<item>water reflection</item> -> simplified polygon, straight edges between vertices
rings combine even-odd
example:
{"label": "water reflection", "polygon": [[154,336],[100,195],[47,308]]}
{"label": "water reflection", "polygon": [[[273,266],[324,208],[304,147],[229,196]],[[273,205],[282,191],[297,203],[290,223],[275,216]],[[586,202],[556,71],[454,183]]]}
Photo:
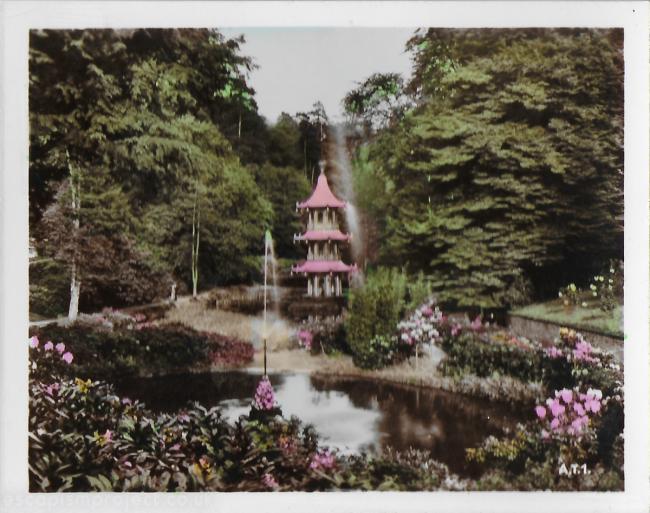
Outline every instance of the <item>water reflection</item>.
{"label": "water reflection", "polygon": [[[270,374],[270,378],[285,416],[296,415],[306,423],[313,424],[326,444],[345,452],[369,451],[388,446],[402,450],[412,447],[430,451],[433,457],[448,464],[453,471],[462,475],[475,475],[476,470],[465,463],[465,447],[477,446],[487,435],[499,435],[507,428],[512,428],[522,416],[505,405],[492,403],[456,394],[360,379],[321,377],[311,377],[306,374]],[[142,400],[154,411],[174,412],[195,399],[206,406],[219,405],[227,418],[234,420],[248,412],[260,374],[252,372],[229,372],[223,373],[179,375],[160,378],[142,378],[126,380],[118,384],[119,394]]]}

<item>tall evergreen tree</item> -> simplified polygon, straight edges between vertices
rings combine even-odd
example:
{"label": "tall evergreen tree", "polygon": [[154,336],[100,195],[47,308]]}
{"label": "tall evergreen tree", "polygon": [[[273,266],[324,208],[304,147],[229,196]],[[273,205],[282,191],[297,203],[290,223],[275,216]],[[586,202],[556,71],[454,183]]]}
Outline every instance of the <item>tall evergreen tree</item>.
{"label": "tall evergreen tree", "polygon": [[622,257],[622,232],[619,219],[622,212],[623,120],[623,67],[620,30],[476,30],[470,31],[432,30],[416,36],[409,44],[416,49],[413,91],[418,91],[420,107],[375,145],[377,157],[394,188],[387,219],[384,260],[408,263],[410,269],[427,271],[440,298],[456,305],[492,307],[507,305],[508,291],[522,274],[533,278],[542,293],[568,279],[583,279],[611,257]]}

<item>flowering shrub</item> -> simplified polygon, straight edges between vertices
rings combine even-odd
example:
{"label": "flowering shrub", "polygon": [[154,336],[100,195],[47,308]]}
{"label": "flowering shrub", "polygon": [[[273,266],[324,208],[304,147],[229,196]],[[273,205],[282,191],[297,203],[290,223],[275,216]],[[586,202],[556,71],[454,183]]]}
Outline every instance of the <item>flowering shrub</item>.
{"label": "flowering shrub", "polygon": [[421,346],[427,344],[432,344],[441,341],[441,335],[438,330],[441,324],[445,322],[445,318],[433,299],[430,299],[420,306],[405,320],[400,322],[397,326],[400,344],[410,347]]}
{"label": "flowering shrub", "polygon": [[33,334],[44,340],[62,340],[74,355],[77,375],[96,378],[108,378],[127,375],[141,374],[152,374],[214,365],[234,367],[242,365],[252,360],[254,351],[250,343],[215,334],[199,332],[179,324],[170,324],[133,330],[127,329],[99,330],[94,327],[82,324],[74,324],[70,326],[51,325],[33,330]]}
{"label": "flowering shrub", "polygon": [[253,403],[253,407],[259,410],[269,411],[277,407],[277,405],[273,388],[267,376],[265,374],[258,384],[255,394]]}
{"label": "flowering shrub", "polygon": [[580,304],[580,295],[581,291],[576,286],[573,282],[567,286],[563,288],[558,292],[558,296],[563,302],[564,306],[575,305]]}
{"label": "flowering shrub", "polygon": [[601,389],[604,395],[612,395],[615,389],[621,385],[623,380],[622,370],[611,354],[594,347],[579,333],[571,329],[561,327],[559,331],[560,337],[554,341],[553,345],[542,349],[543,355],[541,361],[542,379],[551,390],[576,387]]}
{"label": "flowering shrub", "polygon": [[[526,490],[537,489],[572,490],[619,490],[623,488],[623,444],[622,436],[623,424],[621,396],[604,397],[601,391],[593,389],[582,392],[578,389],[564,389],[558,391],[543,404],[538,405],[533,409],[538,421],[518,426],[514,434],[502,438],[488,437],[480,447],[466,450],[468,460],[476,462],[488,470],[479,481],[478,489]],[[558,471],[563,463],[568,467],[575,462],[586,465],[589,470],[589,477],[584,475],[564,476]]]}
{"label": "flowering shrub", "polygon": [[564,389],[555,392],[555,397],[546,399],[546,406],[538,405],[535,409],[536,415],[545,427],[540,434],[544,440],[553,434],[567,434],[573,436],[581,436],[592,423],[592,417],[600,413],[602,405],[602,391],[590,389],[585,393],[580,393],[576,390]]}
{"label": "flowering shrub", "polygon": [[590,286],[590,291],[593,297],[599,299],[600,307],[603,311],[610,311],[615,309],[619,304],[622,299],[623,293],[623,278],[621,270],[622,264],[616,261],[611,261],[609,266],[608,271],[594,277]]}
{"label": "flowering shrub", "polygon": [[297,336],[300,347],[307,350],[307,351],[311,351],[313,339],[313,334],[308,330],[302,329],[297,332]]}

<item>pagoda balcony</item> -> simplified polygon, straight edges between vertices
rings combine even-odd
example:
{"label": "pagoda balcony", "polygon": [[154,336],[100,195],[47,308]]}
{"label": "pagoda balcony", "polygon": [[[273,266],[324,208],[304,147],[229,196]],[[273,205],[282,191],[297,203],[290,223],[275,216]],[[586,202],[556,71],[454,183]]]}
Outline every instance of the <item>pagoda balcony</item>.
{"label": "pagoda balcony", "polygon": [[351,234],[342,233],[339,229],[321,230],[314,230],[308,229],[304,234],[294,235],[294,242],[299,241],[334,241],[349,242],[352,238]]}

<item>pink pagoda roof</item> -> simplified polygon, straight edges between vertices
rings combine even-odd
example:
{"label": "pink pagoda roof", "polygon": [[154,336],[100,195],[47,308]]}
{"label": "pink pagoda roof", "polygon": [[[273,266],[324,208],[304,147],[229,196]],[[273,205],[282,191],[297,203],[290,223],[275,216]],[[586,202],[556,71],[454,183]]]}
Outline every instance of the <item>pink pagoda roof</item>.
{"label": "pink pagoda roof", "polygon": [[294,236],[294,240],[300,241],[305,240],[321,241],[325,240],[346,241],[351,241],[351,235],[343,233],[338,229],[336,230],[310,230],[298,236]]}
{"label": "pink pagoda roof", "polygon": [[339,260],[307,260],[291,268],[292,272],[299,273],[318,273],[341,272],[353,273],[357,271],[357,267],[356,264],[352,265],[348,265]]}
{"label": "pink pagoda roof", "polygon": [[322,169],[317,181],[317,183],[310,197],[306,200],[297,204],[297,208],[301,209],[312,208],[323,208],[327,207],[334,208],[343,208],[346,206],[346,202],[338,199],[332,192],[330,188],[326,177]]}

